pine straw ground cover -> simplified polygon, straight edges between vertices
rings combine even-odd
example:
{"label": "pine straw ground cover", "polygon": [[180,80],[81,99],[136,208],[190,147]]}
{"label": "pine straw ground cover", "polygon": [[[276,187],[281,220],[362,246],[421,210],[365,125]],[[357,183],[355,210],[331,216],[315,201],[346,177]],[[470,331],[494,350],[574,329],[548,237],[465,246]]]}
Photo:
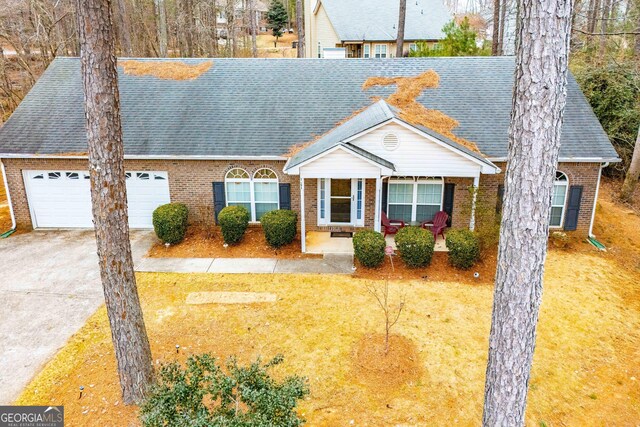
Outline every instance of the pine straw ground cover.
{"label": "pine straw ground cover", "polygon": [[118,66],[122,67],[125,74],[135,76],[152,76],[160,79],[169,80],[192,80],[196,79],[209,70],[213,65],[213,61],[209,60],[196,64],[188,64],[181,61],[151,60],[139,61],[141,60],[123,60],[118,62]]}
{"label": "pine straw ground cover", "polygon": [[[276,370],[276,376],[295,373],[309,377],[311,396],[298,408],[311,426],[369,425],[478,425],[481,418],[484,378],[491,312],[492,286],[417,280],[391,281],[391,298],[404,293],[407,306],[394,331],[391,353],[386,360],[379,352],[384,319],[372,296],[365,290],[365,280],[338,276],[294,275],[222,275],[138,274],[139,288],[155,363],[177,359],[183,361],[187,354],[210,352],[224,359],[234,353],[245,363],[261,354],[266,360],[279,352],[285,355],[285,364]],[[620,268],[612,257],[603,254],[554,251],[548,257],[544,296],[528,406],[527,425],[536,426],[636,425],[640,417],[640,291],[640,273]],[[68,425],[99,426],[137,426],[137,408],[122,406],[105,308],[101,308],[21,394],[18,404],[64,404]],[[205,291],[245,291],[277,293],[276,304],[186,306],[188,293]],[[79,386],[86,387],[80,400]],[[176,355],[175,344],[182,346]]]}
{"label": "pine straw ground cover", "polygon": [[166,246],[159,242],[155,243],[146,256],[161,258],[165,257],[184,258],[277,258],[281,259],[314,258],[320,258],[322,255],[302,254],[299,236],[290,244],[277,249],[271,247],[267,244],[262,227],[249,227],[246,231],[242,241],[238,244],[225,247],[221,232],[219,227],[213,227],[212,232],[194,227],[190,227],[184,240],[176,245]]}

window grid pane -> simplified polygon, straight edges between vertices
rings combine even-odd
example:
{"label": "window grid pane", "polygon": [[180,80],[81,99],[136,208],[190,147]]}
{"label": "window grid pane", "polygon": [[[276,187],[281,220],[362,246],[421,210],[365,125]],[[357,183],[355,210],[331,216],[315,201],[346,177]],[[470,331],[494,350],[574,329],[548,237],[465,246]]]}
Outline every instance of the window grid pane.
{"label": "window grid pane", "polygon": [[362,198],[363,182],[362,178],[357,181],[357,218],[358,220],[362,219]]}
{"label": "window grid pane", "polygon": [[442,198],[442,184],[418,184],[417,195],[417,204],[435,204],[440,205]]}
{"label": "window grid pane", "polygon": [[320,179],[320,217],[321,219],[325,219],[325,203],[326,203],[325,199],[325,195],[326,191],[325,190],[326,180],[324,179]]}
{"label": "window grid pane", "polygon": [[398,204],[409,204],[413,203],[413,184],[398,184],[390,183],[389,186],[389,203]]}
{"label": "window grid pane", "polygon": [[554,187],[554,191],[552,201],[552,205],[555,206],[564,206],[565,202],[566,192],[566,185],[555,185]]}
{"label": "window grid pane", "polygon": [[440,205],[418,205],[417,208],[416,217],[416,221],[420,222],[427,221],[432,221],[436,213],[440,211]]}
{"label": "window grid pane", "polygon": [[255,204],[256,214],[256,221],[260,221],[261,217],[266,213],[278,209],[278,204],[276,203],[257,203]]}
{"label": "window grid pane", "polygon": [[551,212],[551,216],[550,225],[553,226],[561,226],[562,221],[562,217],[563,207],[552,207]]}
{"label": "window grid pane", "polygon": [[236,202],[249,204],[249,212],[251,199],[250,194],[250,186],[249,182],[226,182],[227,194],[227,200],[229,205]]}
{"label": "window grid pane", "polygon": [[412,210],[412,205],[397,205],[399,204],[392,205],[390,204],[388,208],[388,217],[395,220],[401,220],[407,222],[411,222]]}
{"label": "window grid pane", "polygon": [[275,182],[270,182],[266,183],[260,182],[255,182],[254,184],[255,202],[269,202],[277,204],[278,200],[278,184]]}

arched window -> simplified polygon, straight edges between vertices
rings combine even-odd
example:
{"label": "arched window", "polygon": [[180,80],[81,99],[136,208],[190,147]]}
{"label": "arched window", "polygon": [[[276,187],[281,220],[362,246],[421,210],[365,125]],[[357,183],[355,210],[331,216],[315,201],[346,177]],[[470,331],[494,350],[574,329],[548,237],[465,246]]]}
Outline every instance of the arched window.
{"label": "arched window", "polygon": [[278,179],[275,172],[267,168],[263,168],[255,172],[253,179],[253,185],[255,209],[255,213],[254,215],[255,221],[259,221],[264,214],[268,212],[279,208],[279,192]]}
{"label": "arched window", "polygon": [[243,206],[250,212],[252,212],[251,190],[251,183],[249,174],[244,170],[240,168],[235,168],[228,171],[225,178],[226,198],[226,202],[227,206]]}
{"label": "arched window", "polygon": [[568,176],[561,171],[557,171],[554,186],[552,198],[552,203],[550,223],[550,227],[561,227],[564,219],[565,207],[569,185]]}
{"label": "arched window", "polygon": [[252,178],[244,169],[238,168],[234,168],[229,171],[225,177],[226,197],[226,202],[227,206],[243,206],[250,212],[251,222],[259,222],[262,216],[267,212],[279,209],[279,191],[278,178],[276,173],[270,169],[266,168],[262,168],[256,171]]}

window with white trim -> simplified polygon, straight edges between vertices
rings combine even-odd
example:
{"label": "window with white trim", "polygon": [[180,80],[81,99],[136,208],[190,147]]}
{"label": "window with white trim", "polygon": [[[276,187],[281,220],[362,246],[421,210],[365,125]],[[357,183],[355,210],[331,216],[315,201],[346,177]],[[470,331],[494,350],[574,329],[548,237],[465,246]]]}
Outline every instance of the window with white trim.
{"label": "window with white trim", "polygon": [[363,58],[369,58],[371,57],[371,53],[370,51],[371,49],[370,44],[364,44],[363,49]]}
{"label": "window with white trim", "polygon": [[279,188],[277,175],[271,169],[264,168],[255,172],[253,181],[254,201],[254,221],[259,221],[264,214],[268,212],[279,208]]}
{"label": "window with white trim", "polygon": [[376,44],[375,47],[375,58],[386,58],[387,56],[387,45],[385,44]]}
{"label": "window with white trim", "polygon": [[417,43],[411,43],[410,42],[409,47],[410,52],[414,52],[418,50],[418,46]]}
{"label": "window with white trim", "polygon": [[319,213],[319,217],[320,221],[318,222],[324,223],[326,218],[326,195],[327,179],[323,178],[319,178],[319,198],[320,202]]}
{"label": "window with white trim", "polygon": [[252,222],[259,222],[262,216],[266,213],[270,211],[279,209],[279,186],[277,174],[269,168],[262,168],[256,171],[252,178],[245,169],[237,168],[233,168],[226,174],[225,181],[226,206],[243,206],[249,211]]}
{"label": "window with white trim", "polygon": [[553,190],[550,223],[550,227],[561,227],[564,219],[565,207],[569,185],[568,177],[563,172],[557,171]]}
{"label": "window with white trim", "polygon": [[432,220],[436,213],[442,210],[443,202],[443,196],[444,180],[437,178],[394,178],[389,181],[388,187],[387,208],[387,214],[389,218],[401,220],[407,222],[420,222]]}
{"label": "window with white trim", "polygon": [[226,201],[227,206],[243,206],[250,212],[252,212],[251,194],[251,183],[249,174],[245,170],[238,168],[234,168],[228,172],[225,179]]}

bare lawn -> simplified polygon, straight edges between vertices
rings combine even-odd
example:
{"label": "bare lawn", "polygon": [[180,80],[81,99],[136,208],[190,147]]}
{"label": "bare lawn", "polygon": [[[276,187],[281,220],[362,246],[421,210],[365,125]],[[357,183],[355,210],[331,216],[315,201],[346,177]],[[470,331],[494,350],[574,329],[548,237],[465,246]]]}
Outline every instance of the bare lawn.
{"label": "bare lawn", "polygon": [[[309,377],[311,395],[298,408],[311,426],[457,425],[470,426],[480,424],[492,297],[492,284],[452,280],[413,278],[390,281],[390,296],[406,295],[406,308],[393,332],[390,355],[382,355],[383,314],[365,287],[368,279],[339,276],[296,275],[220,275],[138,274],[139,288],[155,362],[184,360],[187,354],[209,352],[223,358],[236,354],[243,363],[262,355],[265,359],[283,352],[286,362],[275,371],[276,376],[295,373]],[[640,413],[640,267],[628,261],[630,246],[621,238],[640,228],[640,217],[623,210],[604,196],[598,215],[607,221],[595,230],[612,250],[606,254],[584,248],[570,251],[552,250],[548,257],[536,352],[530,387],[527,426],[638,425]],[[101,308],[22,393],[18,404],[64,404],[67,424],[88,426],[137,425],[137,408],[122,406],[106,312]],[[195,292],[230,292],[270,292],[278,295],[275,303],[186,305],[187,294]],[[624,218],[624,222],[611,221],[612,214]],[[83,396],[79,399],[79,386],[84,386]],[[182,346],[176,355],[175,344]]]}

